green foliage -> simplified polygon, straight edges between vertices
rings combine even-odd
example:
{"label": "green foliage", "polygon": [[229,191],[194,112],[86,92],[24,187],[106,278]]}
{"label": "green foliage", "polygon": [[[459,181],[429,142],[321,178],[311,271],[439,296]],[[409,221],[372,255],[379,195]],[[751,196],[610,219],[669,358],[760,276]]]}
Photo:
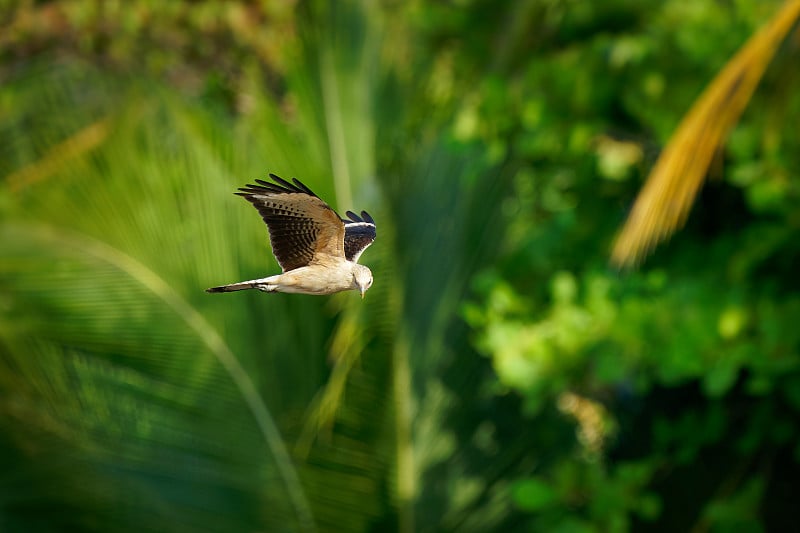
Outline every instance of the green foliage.
{"label": "green foliage", "polygon": [[[475,290],[484,296],[463,306],[463,317],[480,332],[475,344],[490,357],[502,384],[524,396],[527,416],[537,416],[569,395],[584,399],[585,409],[563,411],[575,417],[578,442],[592,460],[568,465],[587,479],[599,474],[602,484],[578,483],[588,495],[583,503],[571,502],[555,490],[564,468],[559,462],[540,461],[533,477],[522,478],[515,494],[518,507],[532,511],[533,530],[628,530],[657,519],[659,530],[689,530],[692,526],[727,531],[736,523],[780,528],[791,518],[788,507],[763,495],[779,493],[787,478],[797,480],[795,458],[778,473],[772,463],[793,456],[798,411],[781,396],[795,394],[798,366],[796,275],[790,264],[797,251],[792,201],[794,180],[784,178],[797,166],[797,131],[785,122],[764,120],[764,116],[794,108],[798,97],[772,99],[797,81],[780,59],[733,136],[722,173],[727,182],[710,186],[687,229],[640,273],[612,273],[605,266],[609,243],[623,213],[614,211],[651,148],[644,141],[650,129],[664,140],[704,83],[768,13],[747,6],[736,12],[720,11],[719,4],[668,2],[659,7],[617,4],[627,14],[615,31],[589,31],[540,53],[490,82],[502,87],[479,90],[470,105],[469,133],[488,145],[502,141],[523,165],[507,209],[514,215],[502,257],[475,280]],[[615,471],[622,464],[636,464],[646,472],[636,484],[625,486],[632,499],[616,497]],[[734,518],[727,503],[741,493],[749,499],[749,510]],[[547,509],[570,507],[575,514],[548,519]],[[499,132],[497,114],[521,118]],[[690,505],[680,494],[680,486],[696,488]],[[593,423],[600,441],[586,438]],[[720,17],[737,18],[734,24],[720,22]]]}
{"label": "green foliage", "polygon": [[[788,118],[800,107],[791,49],[780,54],[728,145],[686,229],[639,272],[613,272],[606,267],[609,244],[656,151],[719,65],[778,7],[778,2],[518,2],[502,5],[484,0],[376,4],[354,1],[303,3],[284,13],[265,4],[203,2],[172,7],[141,0],[101,10],[91,2],[3,6],[0,20],[15,30],[0,38],[4,60],[21,50],[0,72],[0,408],[0,527],[10,531],[296,531],[685,531],[781,530],[794,523],[793,487],[800,477],[800,359],[796,195],[800,134]],[[268,171],[300,178],[340,210],[367,208],[378,222],[378,239],[362,258],[376,274],[365,302],[352,293],[326,298],[263,294],[207,295],[203,288],[276,271],[258,215],[230,192]]]}
{"label": "green foliage", "polygon": [[152,77],[166,79],[186,92],[210,97],[230,104],[247,67],[257,63],[263,66],[263,79],[274,84],[278,74],[284,72],[284,48],[294,41],[296,23],[291,3],[205,0],[194,2],[163,2],[148,0],[98,2],[83,0],[62,2],[0,2],[0,25],[4,28],[0,40],[0,76],[5,77],[26,64],[32,56],[56,54],[63,59],[93,62],[113,72],[133,72]]}

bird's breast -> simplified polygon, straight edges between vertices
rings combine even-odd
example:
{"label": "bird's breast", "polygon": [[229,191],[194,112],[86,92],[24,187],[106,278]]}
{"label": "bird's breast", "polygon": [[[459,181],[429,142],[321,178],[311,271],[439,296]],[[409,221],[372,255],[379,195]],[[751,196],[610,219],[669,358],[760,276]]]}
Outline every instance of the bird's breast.
{"label": "bird's breast", "polygon": [[310,265],[292,270],[281,275],[281,284],[285,287],[283,292],[294,292],[310,294],[330,294],[355,288],[354,287],[352,267],[347,261],[340,264],[330,265]]}

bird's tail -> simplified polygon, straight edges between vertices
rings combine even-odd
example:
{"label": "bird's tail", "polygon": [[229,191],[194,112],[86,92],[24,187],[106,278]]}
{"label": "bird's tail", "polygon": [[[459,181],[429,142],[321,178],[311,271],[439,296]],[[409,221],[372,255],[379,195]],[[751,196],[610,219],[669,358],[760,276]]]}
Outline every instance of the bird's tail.
{"label": "bird's tail", "polygon": [[270,276],[272,277],[245,281],[214,287],[206,289],[206,292],[212,293],[225,292],[230,292],[251,289],[258,289],[267,292],[272,292],[277,289],[277,285],[273,283],[275,276]]}

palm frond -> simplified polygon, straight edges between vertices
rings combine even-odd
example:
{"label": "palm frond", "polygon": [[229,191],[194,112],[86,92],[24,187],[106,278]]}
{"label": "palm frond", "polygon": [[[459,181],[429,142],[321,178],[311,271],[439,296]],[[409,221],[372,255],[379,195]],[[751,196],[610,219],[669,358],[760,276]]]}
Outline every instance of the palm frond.
{"label": "palm frond", "polygon": [[[240,411],[246,404],[268,450],[258,462],[271,471],[267,494],[287,494],[272,516],[280,516],[278,509],[290,500],[295,515],[281,520],[305,529],[313,528],[313,515],[286,445],[262,393],[245,366],[262,354],[244,349],[241,340],[233,348],[223,337],[230,327],[207,317],[209,301],[201,302],[202,289],[214,275],[239,276],[236,265],[223,258],[232,257],[229,235],[237,235],[236,226],[239,212],[210,208],[231,192],[218,178],[226,165],[205,142],[194,142],[198,130],[182,128],[180,120],[161,122],[163,110],[137,106],[135,117],[115,116],[115,131],[96,152],[80,154],[57,171],[33,180],[22,180],[17,192],[4,192],[20,198],[12,204],[25,210],[5,209],[17,222],[3,224],[2,291],[11,302],[26,307],[17,318],[5,320],[4,340],[11,345],[33,341],[33,345],[67,346],[92,360],[105,360],[112,377],[129,368],[170,382],[183,396],[184,405],[192,411],[210,396],[217,405]],[[171,445],[191,450],[188,440],[200,436],[187,430]],[[251,436],[244,439],[241,426],[226,433],[252,449]],[[126,383],[109,378],[103,381],[111,396]],[[270,399],[276,405],[291,391],[272,388]],[[176,415],[165,412],[162,426],[171,427]],[[249,253],[266,263],[266,241],[260,253]],[[51,390],[54,404],[67,389]],[[93,397],[97,407],[104,405],[108,398]],[[281,378],[273,375],[265,381],[279,384]],[[126,427],[135,439],[137,425]],[[262,230],[254,219],[251,233]],[[260,477],[259,469],[254,469],[251,480]],[[230,421],[241,425],[242,419],[231,416]],[[284,335],[276,334],[272,342],[280,342]],[[233,355],[239,349],[250,356]],[[215,369],[214,358],[222,365]]]}
{"label": "palm frond", "polygon": [[[496,524],[497,511],[485,520],[463,518],[502,508],[479,493],[453,496],[453,477],[441,471],[479,469],[453,443],[471,438],[472,427],[456,428],[459,404],[478,400],[472,388],[491,372],[487,362],[474,351],[459,324],[458,312],[473,273],[484,265],[501,240],[500,198],[508,191],[507,175],[487,170],[476,147],[449,148],[439,133],[398,132],[406,88],[394,86],[391,73],[375,67],[382,42],[362,14],[369,4],[354,0],[333,13],[320,8],[318,16],[337,19],[330,27],[357,29],[356,33],[325,35],[326,24],[308,24],[322,33],[302,36],[306,61],[292,62],[284,100],[265,92],[255,80],[245,90],[242,116],[224,117],[193,108],[171,92],[145,82],[99,82],[97,72],[50,73],[2,87],[21,106],[10,127],[0,127],[5,157],[0,171],[22,177],[0,190],[3,224],[0,233],[0,365],[0,412],[25,407],[0,423],[12,450],[43,449],[26,457],[20,472],[33,472],[43,454],[62,488],[86,478],[86,488],[75,499],[50,493],[48,502],[98,517],[94,529],[217,530],[371,529],[396,526],[403,531],[432,529],[441,523]],[[276,270],[262,221],[231,192],[269,171],[301,179],[341,210],[368,207],[378,222],[378,239],[364,256],[377,280],[363,304],[345,294],[329,299],[280,295],[245,294],[222,298],[206,295],[203,288]],[[48,478],[19,495],[19,507],[32,506]],[[93,142],[69,143],[95,124],[106,128]],[[95,93],[90,107],[78,97],[88,85]],[[139,519],[150,505],[156,510],[153,520]],[[27,135],[18,135],[30,122],[39,125]],[[42,118],[66,110],[53,124]],[[353,195],[370,202],[351,205]]]}
{"label": "palm frond", "polygon": [[666,239],[684,223],[714,155],[725,140],[727,134],[737,121],[750,99],[765,70],[787,33],[800,17],[800,1],[788,0],[772,20],[753,36],[726,65],[697,100],[680,124],[656,163],[634,204],[631,212],[613,246],[610,259],[615,265],[628,266],[636,264],[660,242]]}

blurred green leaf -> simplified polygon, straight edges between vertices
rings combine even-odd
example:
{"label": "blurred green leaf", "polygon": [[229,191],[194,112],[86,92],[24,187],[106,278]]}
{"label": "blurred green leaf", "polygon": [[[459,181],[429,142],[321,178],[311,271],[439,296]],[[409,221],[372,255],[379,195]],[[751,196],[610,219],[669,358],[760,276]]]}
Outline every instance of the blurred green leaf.
{"label": "blurred green leaf", "polygon": [[557,500],[557,495],[547,482],[541,479],[533,478],[529,478],[516,483],[513,490],[513,494],[515,502],[518,506],[525,510],[534,512],[539,511],[553,504]]}

